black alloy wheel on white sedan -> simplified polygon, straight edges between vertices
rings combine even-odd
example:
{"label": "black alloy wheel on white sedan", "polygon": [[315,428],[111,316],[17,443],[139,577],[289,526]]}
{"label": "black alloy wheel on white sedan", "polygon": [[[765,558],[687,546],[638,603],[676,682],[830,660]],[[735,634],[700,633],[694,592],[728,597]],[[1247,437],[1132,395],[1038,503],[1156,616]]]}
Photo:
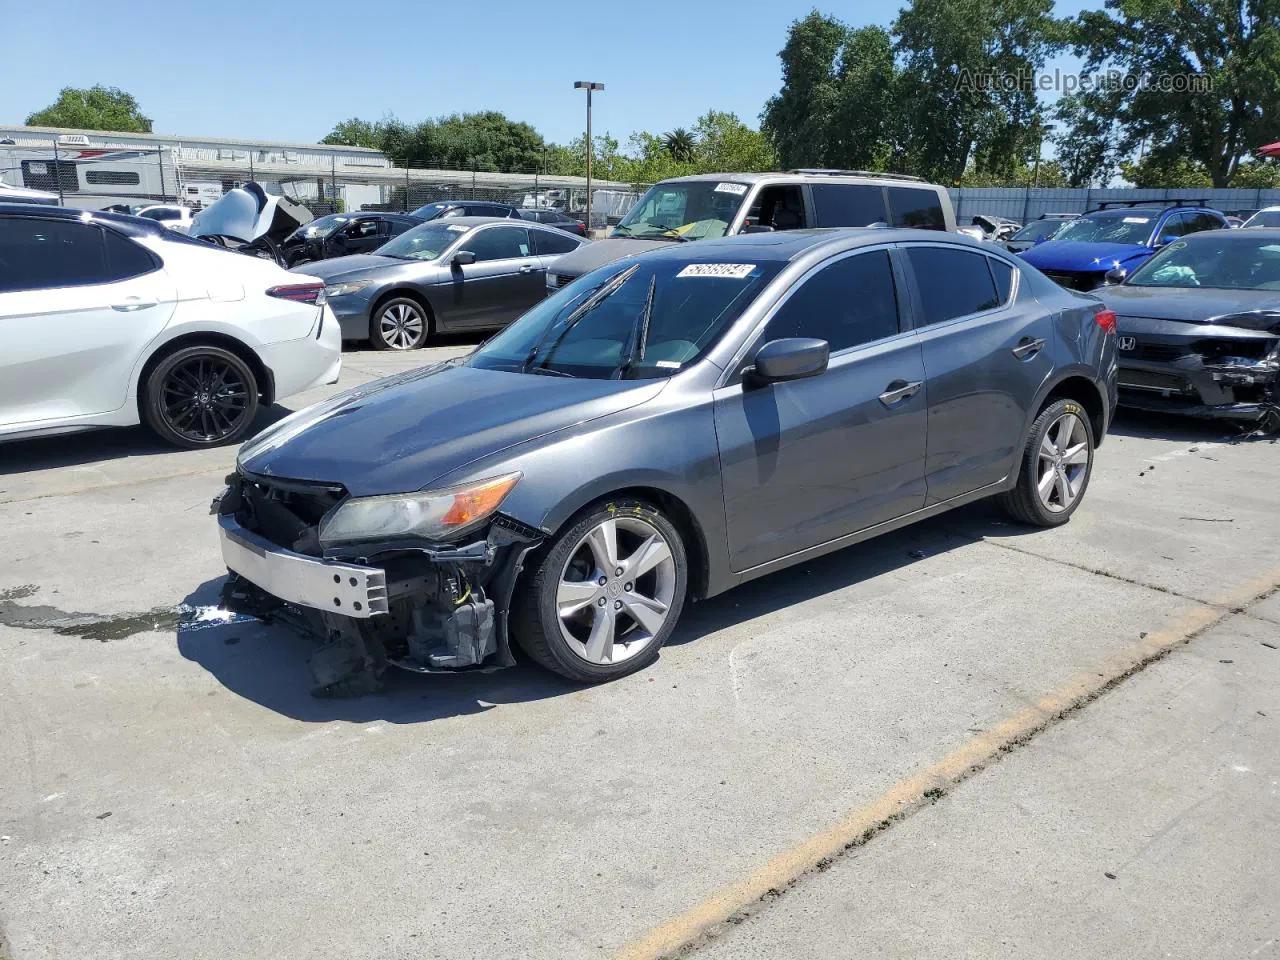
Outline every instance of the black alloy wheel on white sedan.
{"label": "black alloy wheel on white sedan", "polygon": [[149,374],[143,387],[142,410],[146,423],[163,439],[179,447],[198,449],[235,442],[243,438],[250,428],[258,410],[260,388],[252,369],[242,358],[225,349],[210,345],[183,348],[162,359]]}

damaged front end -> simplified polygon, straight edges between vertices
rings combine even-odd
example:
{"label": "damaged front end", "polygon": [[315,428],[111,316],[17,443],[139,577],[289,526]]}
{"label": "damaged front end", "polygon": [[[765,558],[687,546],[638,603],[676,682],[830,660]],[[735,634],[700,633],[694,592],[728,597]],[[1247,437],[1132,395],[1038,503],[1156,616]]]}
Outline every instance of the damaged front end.
{"label": "damaged front end", "polygon": [[[1267,330],[1261,322],[1278,320],[1272,313],[1262,317],[1251,313],[1242,317],[1223,317],[1212,321],[1212,330],[1201,330],[1199,337],[1165,336],[1152,324],[1185,327],[1172,321],[1146,321],[1147,328],[1135,336],[1126,336],[1122,327],[1119,381],[1122,403],[1134,408],[1251,423],[1266,432],[1280,431],[1280,329]],[[1233,320],[1241,324],[1237,330],[1230,330]]]}
{"label": "damaged front end", "polygon": [[309,660],[317,696],[357,695],[377,690],[388,664],[423,673],[512,666],[507,619],[512,596],[525,556],[542,541],[541,531],[495,512],[453,543],[410,537],[344,544],[325,544],[321,529],[349,499],[341,486],[239,474],[228,477],[228,489],[214,503],[225,562],[231,574],[223,590],[224,608],[289,626],[321,644]]}

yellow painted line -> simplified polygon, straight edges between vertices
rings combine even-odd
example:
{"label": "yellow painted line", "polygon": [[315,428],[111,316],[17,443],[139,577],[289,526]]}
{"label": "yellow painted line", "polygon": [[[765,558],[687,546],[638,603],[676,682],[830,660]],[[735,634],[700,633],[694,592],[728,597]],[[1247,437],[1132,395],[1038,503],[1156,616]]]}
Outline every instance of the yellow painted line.
{"label": "yellow painted line", "polygon": [[833,826],[780,853],[736,883],[717,891],[679,916],[652,929],[616,953],[615,960],[655,960],[677,954],[732,918],[743,916],[763,900],[784,891],[805,874],[824,867],[846,851],[862,845],[900,819],[923,806],[1013,748],[1029,740],[1060,717],[1084,705],[1150,663],[1280,587],[1280,568],[1237,590],[1216,605],[1199,605],[1160,631],[1150,633],[1100,665],[1042,697],[1031,706],[973,737],[948,756],[897,784],[865,806],[848,813]]}

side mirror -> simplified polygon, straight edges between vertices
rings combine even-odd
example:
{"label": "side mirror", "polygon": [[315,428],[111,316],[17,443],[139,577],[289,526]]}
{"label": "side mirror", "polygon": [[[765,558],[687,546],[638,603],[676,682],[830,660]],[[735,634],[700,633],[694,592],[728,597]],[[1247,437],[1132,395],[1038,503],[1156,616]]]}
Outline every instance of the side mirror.
{"label": "side mirror", "polygon": [[476,256],[472,251],[462,250],[455,253],[451,261],[453,266],[462,266],[474,264],[476,261]]}
{"label": "side mirror", "polygon": [[755,354],[754,365],[749,374],[751,380],[760,384],[783,382],[813,377],[822,374],[827,369],[829,358],[829,344],[823,340],[807,338],[787,338],[767,342]]}
{"label": "side mirror", "polygon": [[1121,266],[1116,266],[1106,272],[1104,278],[1106,285],[1117,285],[1123,283],[1127,276],[1128,270]]}

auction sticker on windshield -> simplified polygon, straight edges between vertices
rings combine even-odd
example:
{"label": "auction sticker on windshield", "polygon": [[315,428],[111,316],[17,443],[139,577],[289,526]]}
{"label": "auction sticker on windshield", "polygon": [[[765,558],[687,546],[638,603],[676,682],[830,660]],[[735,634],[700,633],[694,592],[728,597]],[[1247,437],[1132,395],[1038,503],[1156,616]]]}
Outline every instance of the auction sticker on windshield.
{"label": "auction sticker on windshield", "polygon": [[1150,222],[1150,218],[1142,217],[1124,217],[1122,222],[1133,224],[1144,224]]}
{"label": "auction sticker on windshield", "polygon": [[740,279],[748,277],[755,268],[756,264],[710,263],[688,264],[676,274],[676,278],[691,277],[706,277]]}
{"label": "auction sticker on windshield", "polygon": [[727,182],[721,182],[714,188],[714,192],[727,193],[737,195],[745,194],[748,189],[746,185],[742,184]]}

